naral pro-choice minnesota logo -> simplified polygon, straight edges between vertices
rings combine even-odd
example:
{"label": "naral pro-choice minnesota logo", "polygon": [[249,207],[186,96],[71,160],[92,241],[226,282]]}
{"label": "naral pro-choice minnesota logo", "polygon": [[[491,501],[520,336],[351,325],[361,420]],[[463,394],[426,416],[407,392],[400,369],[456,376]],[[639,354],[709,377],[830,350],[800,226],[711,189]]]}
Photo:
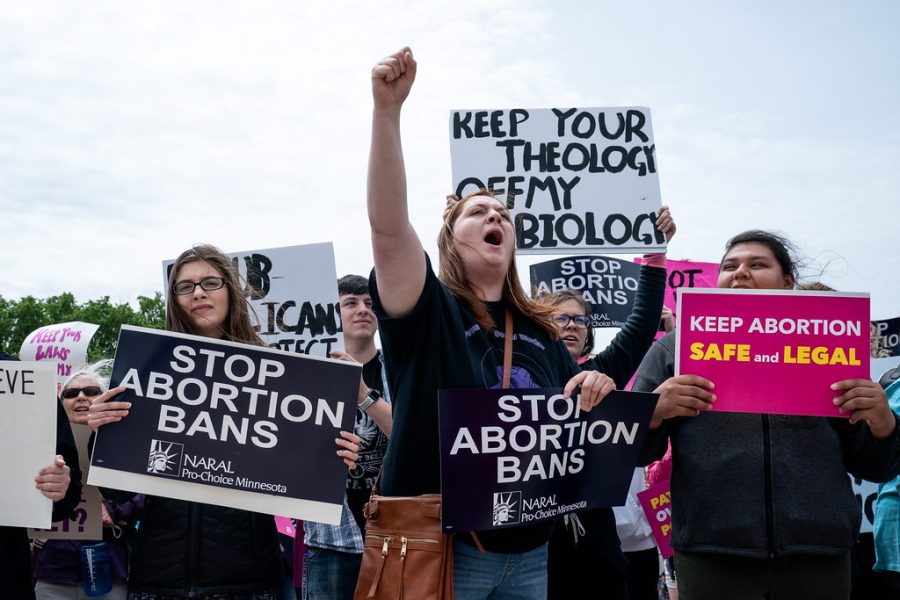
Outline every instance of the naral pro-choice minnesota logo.
{"label": "naral pro-choice minnesota logo", "polygon": [[157,474],[173,476],[177,476],[181,464],[183,453],[183,444],[153,439],[151,442],[150,452],[148,457],[147,472]]}
{"label": "naral pro-choice minnesota logo", "polygon": [[521,491],[515,491],[513,492],[502,492],[493,494],[493,506],[492,525],[497,526],[517,524],[521,521]]}

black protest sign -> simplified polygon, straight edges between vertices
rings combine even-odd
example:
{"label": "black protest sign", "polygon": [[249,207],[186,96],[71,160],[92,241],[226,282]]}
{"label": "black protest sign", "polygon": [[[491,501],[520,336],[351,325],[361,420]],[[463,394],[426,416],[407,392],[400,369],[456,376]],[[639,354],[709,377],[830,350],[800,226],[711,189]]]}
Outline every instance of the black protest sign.
{"label": "black protest sign", "polygon": [[633,307],[641,268],[633,262],[600,256],[585,256],[583,257],[570,257],[537,263],[530,266],[530,275],[533,298],[540,294],[554,293],[566,288],[570,288],[581,292],[585,300],[592,305],[591,319],[594,327],[622,327]]}
{"label": "black protest sign", "polygon": [[654,394],[614,391],[589,413],[581,412],[577,399],[563,399],[561,389],[543,389],[439,390],[442,498],[442,528],[448,532],[491,529],[543,521],[575,510],[623,505],[657,398]]}
{"label": "black protest sign", "polygon": [[661,203],[656,156],[649,109],[642,107],[618,108],[569,108],[451,111],[450,132],[453,191],[461,197],[480,188],[489,188],[507,200],[516,225],[517,248],[522,253],[569,254],[576,253],[636,253],[665,249],[665,237],[654,226]]}
{"label": "black protest sign", "polygon": [[900,317],[889,319],[872,321],[871,331],[873,339],[872,357],[879,358],[900,356]]}
{"label": "black protest sign", "polygon": [[104,426],[98,433],[90,469],[91,484],[326,522],[339,522],[347,474],[334,441],[341,430],[352,431],[361,369],[360,365],[194,336],[122,326],[110,384],[129,388],[115,399],[132,403],[129,415],[121,421]]}

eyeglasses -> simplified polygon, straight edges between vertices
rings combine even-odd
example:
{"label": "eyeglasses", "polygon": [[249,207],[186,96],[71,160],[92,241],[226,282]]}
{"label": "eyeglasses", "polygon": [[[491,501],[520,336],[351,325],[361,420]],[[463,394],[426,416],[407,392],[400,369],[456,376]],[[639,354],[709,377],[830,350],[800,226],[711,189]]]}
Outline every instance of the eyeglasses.
{"label": "eyeglasses", "polygon": [[193,293],[198,286],[205,291],[214,291],[223,288],[225,284],[225,278],[221,277],[207,277],[198,282],[194,282],[187,280],[183,280],[175,282],[172,289],[175,295],[184,295]]}
{"label": "eyeglasses", "polygon": [[591,322],[589,317],[584,315],[575,315],[561,314],[554,317],[553,320],[559,327],[566,327],[571,322],[573,322],[577,328],[586,329]]}
{"label": "eyeglasses", "polygon": [[98,386],[88,386],[82,388],[70,387],[62,391],[61,396],[65,399],[74,399],[81,393],[90,398],[101,395],[101,388]]}

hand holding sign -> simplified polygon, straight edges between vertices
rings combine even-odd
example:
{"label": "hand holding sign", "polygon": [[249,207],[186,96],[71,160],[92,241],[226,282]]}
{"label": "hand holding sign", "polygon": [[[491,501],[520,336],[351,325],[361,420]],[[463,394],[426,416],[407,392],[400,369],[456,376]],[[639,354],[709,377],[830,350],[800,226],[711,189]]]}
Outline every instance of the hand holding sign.
{"label": "hand holding sign", "polygon": [[126,402],[110,401],[110,399],[125,391],[127,388],[123,386],[118,386],[110,389],[97,397],[91,406],[87,424],[95,433],[101,426],[111,423],[116,422],[127,416],[131,407],[131,402]]}
{"label": "hand holding sign", "polygon": [[660,395],[650,423],[650,429],[655,430],[661,425],[663,420],[679,416],[693,417],[699,415],[700,411],[711,410],[716,397],[710,390],[714,389],[714,384],[705,378],[693,375],[679,375],[666,380],[653,391]]}
{"label": "hand holding sign", "polygon": [[841,413],[851,412],[850,423],[854,424],[860,421],[865,421],[876,438],[885,439],[892,434],[896,425],[896,419],[888,404],[884,389],[878,384],[872,381],[863,379],[848,379],[836,383],[831,386],[832,391],[844,391],[841,395],[834,399],[834,404],[839,407]]}
{"label": "hand holding sign", "polygon": [[35,479],[37,489],[46,497],[55,502],[64,498],[70,482],[70,469],[66,464],[64,458],[60,455],[56,455],[54,463],[41,469]]}
{"label": "hand holding sign", "polygon": [[409,94],[416,75],[417,65],[409,47],[405,47],[378,62],[372,70],[372,90],[375,107],[384,109],[397,107],[398,111]]}
{"label": "hand holding sign", "polygon": [[588,412],[600,403],[608,394],[616,389],[614,381],[608,376],[596,371],[582,371],[570,379],[566,385],[563,394],[564,398],[570,398],[576,387],[581,386],[580,397],[580,407],[583,412]]}
{"label": "hand holding sign", "polygon": [[341,448],[336,454],[341,457],[349,470],[354,470],[357,466],[356,462],[359,458],[360,443],[361,441],[359,437],[353,433],[345,431],[339,431],[340,437],[335,439],[336,444]]}
{"label": "hand holding sign", "polygon": [[661,205],[659,214],[655,223],[657,229],[665,235],[666,243],[670,242],[676,231],[676,226],[671,214],[669,207],[666,205]]}

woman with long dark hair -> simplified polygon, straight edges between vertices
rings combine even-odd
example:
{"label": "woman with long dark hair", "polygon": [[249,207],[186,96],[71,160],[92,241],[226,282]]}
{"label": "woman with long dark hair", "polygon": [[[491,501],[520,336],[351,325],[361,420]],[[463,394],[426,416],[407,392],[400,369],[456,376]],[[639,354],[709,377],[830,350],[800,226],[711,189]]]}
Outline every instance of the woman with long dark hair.
{"label": "woman with long dark hair", "polygon": [[[846,473],[872,481],[886,481],[900,471],[900,433],[882,387],[864,378],[833,383],[834,402],[850,419],[781,415],[710,412],[716,400],[714,382],[692,374],[674,375],[675,330],[653,344],[639,370],[633,389],[660,394],[644,449],[646,463],[663,456],[670,439],[672,451],[672,544],[676,552],[679,594],[682,600],[733,598],[845,599],[850,595],[850,551],[859,527],[860,511]],[[797,268],[791,245],[785,238],[765,231],[747,231],[732,238],[720,263],[718,288],[787,290],[795,288]]]}
{"label": "woman with long dark hair", "polygon": [[[185,598],[219,600],[275,600],[283,581],[279,544],[272,516],[221,506],[148,496],[134,549],[128,587],[130,600],[171,600]],[[209,245],[197,245],[182,253],[175,261],[168,280],[166,325],[168,330],[255,345],[263,345],[251,322],[249,308],[236,271],[230,259],[218,249]],[[130,403],[109,400],[126,389],[119,386],[102,395],[91,407],[90,425],[93,429],[126,418]],[[353,435],[342,431],[338,454],[352,468],[358,448]],[[132,494],[113,490],[103,490],[112,499],[120,501]]]}

